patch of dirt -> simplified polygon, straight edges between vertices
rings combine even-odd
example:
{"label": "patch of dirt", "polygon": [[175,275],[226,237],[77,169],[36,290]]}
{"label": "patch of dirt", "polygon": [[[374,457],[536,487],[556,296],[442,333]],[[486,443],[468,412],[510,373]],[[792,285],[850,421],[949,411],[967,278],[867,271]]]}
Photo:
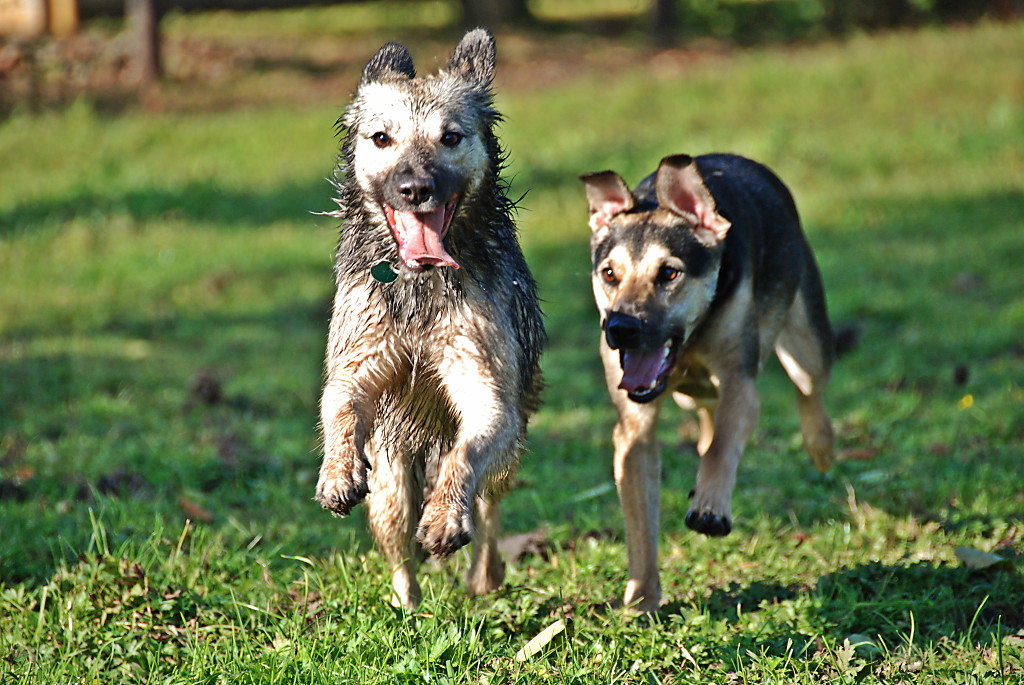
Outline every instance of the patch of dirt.
{"label": "patch of dirt", "polygon": [[[31,111],[64,106],[84,96],[100,111],[112,113],[137,108],[166,111],[213,111],[270,103],[310,104],[321,102],[345,103],[355,87],[364,64],[385,41],[397,40],[408,46],[423,71],[431,71],[446,58],[459,35],[455,29],[430,34],[299,37],[277,36],[215,37],[183,33],[180,28],[165,32],[161,49],[166,78],[154,88],[141,89],[133,54],[134,42],[129,34],[87,25],[79,34],[63,39],[41,38],[29,40],[6,39],[0,43],[0,115],[22,107]],[[554,88],[585,73],[608,75],[644,63],[651,71],[673,74],[686,70],[696,62],[728,55],[732,50],[723,44],[704,43],[688,48],[658,50],[642,42],[640,37],[593,34],[578,30],[516,31],[498,33],[499,59],[496,88],[503,92]]]}

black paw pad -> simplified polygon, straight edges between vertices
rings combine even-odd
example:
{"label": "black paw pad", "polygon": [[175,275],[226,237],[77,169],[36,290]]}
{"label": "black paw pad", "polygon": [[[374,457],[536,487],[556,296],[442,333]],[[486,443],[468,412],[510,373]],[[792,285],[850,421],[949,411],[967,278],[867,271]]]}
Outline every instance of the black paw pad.
{"label": "black paw pad", "polygon": [[685,520],[686,526],[695,531],[706,535],[710,537],[721,537],[731,533],[731,520],[727,517],[720,517],[710,512],[699,512],[691,511],[686,516]]}

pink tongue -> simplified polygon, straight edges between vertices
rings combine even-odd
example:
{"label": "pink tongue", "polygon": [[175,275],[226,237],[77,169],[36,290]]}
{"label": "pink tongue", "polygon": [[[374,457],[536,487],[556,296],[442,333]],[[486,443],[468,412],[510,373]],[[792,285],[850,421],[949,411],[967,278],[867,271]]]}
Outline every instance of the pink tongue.
{"label": "pink tongue", "polygon": [[421,213],[394,211],[393,229],[399,244],[400,257],[407,265],[414,264],[420,266],[447,266],[458,268],[458,264],[444,248],[442,241],[445,224],[445,206],[440,206],[435,211]]}
{"label": "pink tongue", "polygon": [[652,351],[630,350],[621,350],[620,357],[623,373],[623,377],[618,387],[629,392],[644,391],[651,387],[657,380],[662,369],[663,351],[660,347]]}

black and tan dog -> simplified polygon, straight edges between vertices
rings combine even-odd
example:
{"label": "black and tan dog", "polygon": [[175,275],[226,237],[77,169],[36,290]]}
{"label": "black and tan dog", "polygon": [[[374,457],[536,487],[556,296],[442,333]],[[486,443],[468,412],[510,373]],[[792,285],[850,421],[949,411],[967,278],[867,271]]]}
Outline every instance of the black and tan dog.
{"label": "black and tan dog", "polygon": [[374,539],[393,567],[394,601],[410,609],[421,599],[414,568],[423,551],[443,558],[475,539],[467,586],[476,595],[498,588],[505,570],[496,548],[498,503],[511,482],[523,447],[528,417],[537,409],[541,384],[539,360],[544,334],[534,283],[520,249],[501,172],[505,156],[493,129],[500,116],[493,108],[491,87],[495,66],[495,41],[487,30],[467,32],[440,73],[417,76],[410,53],[401,45],[389,42],[367,63],[356,95],[339,123],[343,129],[335,215],[343,221],[335,268],[337,288],[326,356],[326,376],[321,406],[324,452],[315,498],[326,508],[343,516],[365,498]]}
{"label": "black and tan dog", "polygon": [[590,211],[593,290],[602,319],[601,351],[609,392],[619,414],[614,431],[614,474],[626,522],[629,568],[624,603],[642,612],[657,609],[660,599],[657,548],[661,464],[655,429],[666,390],[682,408],[697,410],[701,434],[697,448],[701,458],[686,525],[712,537],[731,532],[731,496],[742,451],[759,417],[758,374],[773,350],[798,390],[800,422],[806,448],[815,466],[823,472],[832,464],[833,432],[822,399],[835,352],[818,268],[801,229],[795,203],[785,185],[766,167],[740,156],[716,154],[697,157],[678,155],[663,158],[656,173],[644,179],[632,192],[614,171],[583,175]]}

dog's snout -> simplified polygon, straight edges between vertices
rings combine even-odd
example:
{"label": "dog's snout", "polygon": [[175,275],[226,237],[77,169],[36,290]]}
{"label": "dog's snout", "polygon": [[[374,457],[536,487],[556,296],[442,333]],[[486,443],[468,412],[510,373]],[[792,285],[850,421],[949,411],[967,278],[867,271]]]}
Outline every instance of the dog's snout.
{"label": "dog's snout", "polygon": [[642,321],[636,317],[618,312],[610,312],[607,317],[605,328],[606,338],[609,346],[613,349],[636,347],[639,343],[644,326]]}
{"label": "dog's snout", "polygon": [[403,200],[412,205],[420,205],[426,203],[434,196],[436,189],[434,180],[429,176],[408,176],[398,181],[398,191]]}

